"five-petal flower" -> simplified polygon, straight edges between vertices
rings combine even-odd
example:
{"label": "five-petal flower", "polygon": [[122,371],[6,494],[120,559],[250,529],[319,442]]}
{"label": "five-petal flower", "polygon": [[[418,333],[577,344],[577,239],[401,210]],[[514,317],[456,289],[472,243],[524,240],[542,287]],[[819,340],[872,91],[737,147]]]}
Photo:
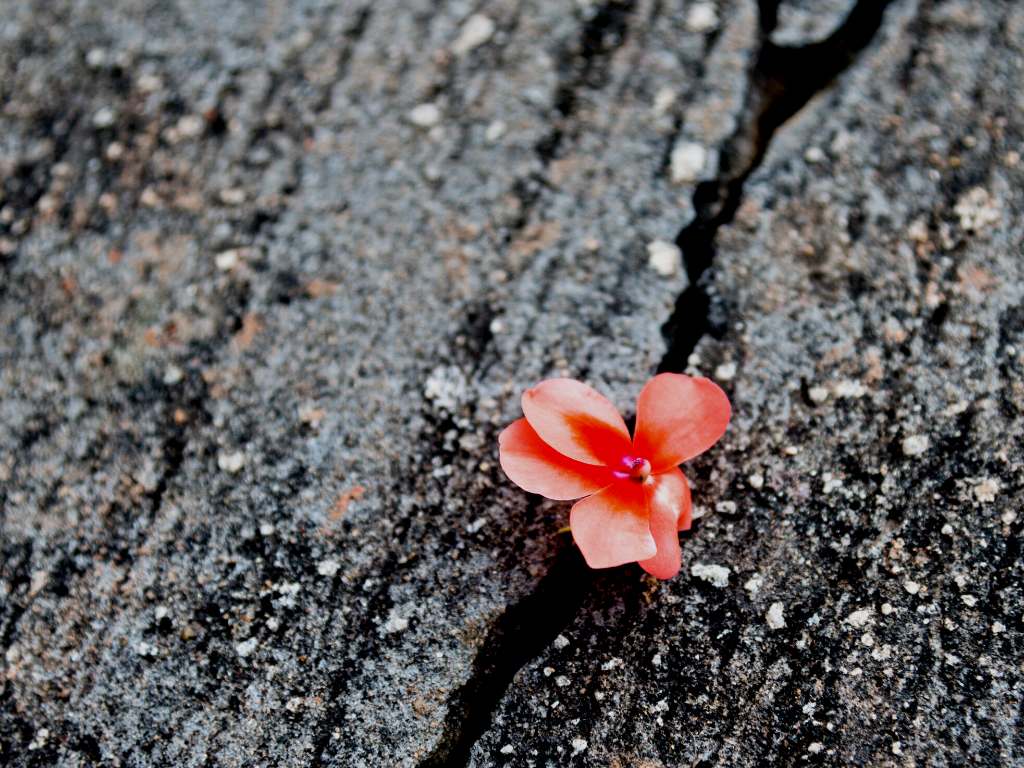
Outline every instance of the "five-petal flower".
{"label": "five-petal flower", "polygon": [[632,439],[620,414],[609,400],[584,383],[569,379],[547,379],[522,395],[523,418],[513,423],[500,434],[500,463],[507,476],[526,491],[559,500],[583,498],[574,505],[569,519],[573,537],[591,568],[607,568],[635,561],[657,578],[669,578],[679,572],[681,560],[678,532],[691,528],[691,502],[689,485],[678,465],[710,448],[723,435],[732,413],[726,394],[711,380],[667,373],[654,377],[639,394],[634,435]]}

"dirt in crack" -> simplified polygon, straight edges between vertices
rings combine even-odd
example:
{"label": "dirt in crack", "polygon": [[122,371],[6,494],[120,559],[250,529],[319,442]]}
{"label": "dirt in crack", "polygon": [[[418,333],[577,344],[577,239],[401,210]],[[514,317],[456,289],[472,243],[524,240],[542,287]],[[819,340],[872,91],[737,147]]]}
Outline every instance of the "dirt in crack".
{"label": "dirt in crack", "polygon": [[677,300],[674,312],[662,330],[670,347],[659,366],[658,372],[682,372],[687,365],[689,357],[706,332],[722,333],[725,326],[724,312],[716,312],[703,278],[713,262],[715,236],[720,227],[731,222],[741,202],[744,183],[761,162],[776,130],[853,62],[880,27],[884,11],[891,0],[862,0],[854,8],[843,25],[824,41],[799,48],[777,46],[766,39],[775,25],[778,0],[762,0],[761,11],[763,42],[752,72],[743,116],[737,129],[720,152],[718,178],[698,185],[693,198],[695,217],[679,234],[676,241],[683,253],[690,284]]}

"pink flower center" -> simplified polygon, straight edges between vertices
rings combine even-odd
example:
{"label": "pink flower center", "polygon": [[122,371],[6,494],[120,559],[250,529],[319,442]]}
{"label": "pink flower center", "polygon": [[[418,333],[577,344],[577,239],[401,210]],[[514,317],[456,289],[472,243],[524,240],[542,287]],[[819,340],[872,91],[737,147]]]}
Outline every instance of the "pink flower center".
{"label": "pink flower center", "polygon": [[643,483],[647,480],[651,472],[651,465],[646,459],[638,458],[633,461],[630,468],[629,475],[630,479]]}

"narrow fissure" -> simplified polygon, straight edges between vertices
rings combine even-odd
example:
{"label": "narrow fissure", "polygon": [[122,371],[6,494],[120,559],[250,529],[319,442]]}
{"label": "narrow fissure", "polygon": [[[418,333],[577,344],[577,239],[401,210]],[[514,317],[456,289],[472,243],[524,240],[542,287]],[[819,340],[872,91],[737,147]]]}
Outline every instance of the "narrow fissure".
{"label": "narrow fissure", "polygon": [[761,163],[774,132],[852,63],[877,32],[889,0],[863,0],[854,7],[844,24],[824,41],[799,48],[779,46],[767,39],[775,24],[778,0],[763,0],[761,7],[763,43],[752,73],[744,113],[736,131],[720,152],[718,178],[698,185],[693,197],[695,217],[675,239],[682,250],[690,284],[677,300],[674,312],[663,328],[669,347],[658,368],[658,372],[682,372],[700,339],[714,327],[710,319],[711,299],[701,279],[713,264],[714,242],[718,229],[732,221],[741,202],[745,182]]}
{"label": "narrow fissure", "polygon": [[[736,132],[721,151],[718,179],[698,185],[693,198],[696,215],[675,239],[683,253],[691,285],[678,298],[674,313],[662,329],[670,345],[657,370],[682,371],[699,340],[710,328],[711,298],[701,280],[712,266],[716,231],[732,220],[742,198],[743,184],[761,162],[775,131],[852,63],[877,32],[889,0],[861,0],[838,30],[825,41],[800,48],[784,48],[766,39],[774,27],[779,0],[762,0],[760,11],[763,40],[750,80],[744,115]],[[519,669],[539,655],[574,619],[590,593],[593,576],[576,547],[567,546],[533,592],[509,608],[496,622],[477,656],[472,676],[453,694],[441,737],[434,751],[417,768],[461,768],[468,764],[472,747],[490,727],[493,714]],[[551,160],[562,137],[560,124],[537,150]],[[573,98],[561,91],[559,108],[563,116],[573,111]],[[594,19],[594,29],[610,20]]]}

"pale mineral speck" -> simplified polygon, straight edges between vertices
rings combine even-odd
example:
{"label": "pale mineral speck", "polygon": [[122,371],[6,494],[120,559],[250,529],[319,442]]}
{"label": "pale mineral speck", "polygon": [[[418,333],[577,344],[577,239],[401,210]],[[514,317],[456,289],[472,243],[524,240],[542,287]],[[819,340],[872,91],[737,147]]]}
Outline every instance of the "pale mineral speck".
{"label": "pale mineral speck", "polygon": [[558,687],[566,687],[571,683],[568,677],[564,675],[561,675],[556,678],[555,682]]}
{"label": "pale mineral speck", "polygon": [[245,463],[245,454],[239,451],[228,454],[221,454],[217,461],[219,469],[234,474],[238,473],[243,467]]}
{"label": "pale mineral speck", "polygon": [[670,166],[672,181],[676,183],[691,182],[697,181],[704,170],[707,162],[707,152],[701,144],[695,142],[681,141],[675,145],[670,156]]}
{"label": "pale mineral speck", "polygon": [[916,595],[920,590],[920,585],[915,582],[910,580],[906,580],[903,585],[905,590],[912,595]]}
{"label": "pale mineral speck", "polygon": [[648,259],[649,266],[660,275],[668,277],[675,274],[682,269],[682,254],[680,249],[677,245],[661,240],[654,240],[647,245]]}
{"label": "pale mineral speck", "polygon": [[941,532],[943,535],[950,536],[954,535],[954,529],[952,525],[947,523],[942,526]]}
{"label": "pale mineral speck", "polygon": [[587,749],[588,743],[586,739],[580,738],[576,738],[571,741],[571,745],[573,749],[572,756],[574,756],[581,753]]}
{"label": "pale mineral speck", "polygon": [[894,610],[893,606],[889,603],[884,603],[881,607],[881,611],[883,615],[887,615],[893,614]]}
{"label": "pale mineral speck", "polygon": [[918,456],[926,452],[930,446],[930,441],[928,437],[923,435],[912,435],[905,438],[902,442],[902,448],[904,455],[911,457]]}
{"label": "pale mineral speck", "polygon": [[275,531],[275,527],[272,523],[266,522],[260,525],[259,531],[262,536],[271,536]]}
{"label": "pale mineral speck", "polygon": [[692,5],[687,16],[686,24],[688,31],[701,33],[710,31],[718,27],[719,21],[716,4],[711,2],[697,2]]}
{"label": "pale mineral speck", "polygon": [[717,366],[715,372],[715,378],[721,381],[726,382],[731,381],[735,376],[737,371],[737,367],[735,363],[730,361]]}
{"label": "pale mineral speck", "polygon": [[617,667],[623,666],[623,659],[615,657],[604,663],[600,666],[603,671],[608,671]]}
{"label": "pale mineral speck", "polygon": [[821,148],[813,146],[806,149],[804,153],[804,159],[809,163],[815,164],[823,162],[825,159],[825,153]]}
{"label": "pale mineral speck", "polygon": [[1006,626],[1001,622],[997,621],[993,623],[991,630],[993,634],[999,634],[1005,632]]}
{"label": "pale mineral speck", "polygon": [[512,744],[508,744],[501,748],[500,752],[507,755],[514,753],[514,748]]}
{"label": "pale mineral speck", "polygon": [[184,373],[181,368],[175,365],[170,365],[165,370],[162,380],[165,385],[170,386],[178,385],[184,378]]}
{"label": "pale mineral speck", "polygon": [[965,594],[960,597],[966,606],[973,607],[978,603],[978,599],[975,595]]}
{"label": "pale mineral speck", "polygon": [[253,637],[236,645],[235,647],[238,655],[243,658],[250,656],[255,650],[258,644],[257,638]]}
{"label": "pale mineral speck", "polygon": [[763,576],[755,574],[744,584],[744,588],[750,593],[750,597],[752,600],[756,598],[759,591],[764,582]]}
{"label": "pale mineral speck", "polygon": [[546,667],[543,669],[543,673],[545,677],[549,677],[555,672],[554,668],[550,667]]}
{"label": "pale mineral speck", "polygon": [[652,658],[652,665],[660,668],[662,661],[661,654],[655,654]]}
{"label": "pale mineral speck", "polygon": [[870,608],[866,608],[853,612],[847,616],[846,621],[848,623],[852,626],[858,628],[864,627],[871,621],[872,611]]}
{"label": "pale mineral speck", "polygon": [[389,616],[388,620],[380,627],[384,634],[393,634],[402,632],[409,627],[409,620],[396,614],[392,611]]}
{"label": "pale mineral speck", "polygon": [[220,200],[226,205],[233,206],[238,206],[245,202],[247,196],[245,190],[238,188],[228,188],[220,190],[219,195]]}
{"label": "pale mineral speck", "polygon": [[960,221],[961,228],[967,232],[973,232],[984,228],[998,221],[1001,216],[1001,207],[999,201],[989,195],[988,191],[981,187],[975,187],[970,190],[959,199],[954,209]]}
{"label": "pale mineral speck", "polygon": [[318,564],[317,569],[318,573],[323,576],[333,577],[336,574],[340,567],[339,562],[334,560],[324,560]]}
{"label": "pale mineral speck", "polygon": [[809,397],[814,403],[819,404],[824,403],[828,398],[830,393],[826,387],[817,386],[810,388],[808,395]]}
{"label": "pale mineral speck", "polygon": [[813,742],[808,747],[808,752],[812,754],[818,754],[822,752],[824,748],[823,744],[819,742]]}
{"label": "pale mineral speck", "polygon": [[569,645],[569,640],[562,635],[560,633],[553,642],[554,646],[559,649],[563,648]]}
{"label": "pale mineral speck", "polygon": [[775,602],[770,607],[766,615],[766,623],[769,628],[775,630],[785,628],[786,624],[783,613],[784,604],[780,602]]}
{"label": "pale mineral speck", "polygon": [[723,588],[727,586],[731,572],[730,568],[722,566],[698,563],[691,566],[691,575],[695,578],[699,578],[710,583],[713,587]]}
{"label": "pale mineral speck", "polygon": [[863,634],[861,638],[861,644],[865,646],[869,647],[874,645],[874,639],[871,633],[869,632]]}
{"label": "pale mineral speck", "polygon": [[655,94],[652,112],[656,115],[661,115],[667,112],[673,105],[677,97],[676,90],[669,86],[664,86]]}
{"label": "pale mineral speck", "polygon": [[463,24],[459,36],[450,48],[455,55],[464,55],[490,40],[496,28],[495,22],[482,14],[477,13],[470,16]]}
{"label": "pale mineral speck", "polygon": [[761,489],[764,484],[764,477],[758,473],[753,473],[748,478],[748,484],[755,489]]}
{"label": "pale mineral speck", "polygon": [[979,502],[985,503],[989,503],[994,501],[1000,489],[999,481],[995,478],[986,478],[974,487],[974,495]]}
{"label": "pale mineral speck", "polygon": [[738,508],[736,502],[732,501],[721,501],[716,503],[716,511],[721,514],[732,515],[736,514]]}
{"label": "pale mineral speck", "polygon": [[216,255],[213,259],[218,270],[224,272],[228,272],[235,267],[239,260],[239,249],[230,249]]}
{"label": "pale mineral speck", "polygon": [[93,128],[102,129],[110,127],[117,121],[117,114],[111,107],[102,107],[93,114],[92,121]]}
{"label": "pale mineral speck", "polygon": [[494,120],[487,127],[484,134],[485,140],[488,144],[492,144],[496,142],[506,133],[507,129],[506,123],[500,120]]}
{"label": "pale mineral speck", "polygon": [[1011,510],[1003,513],[1000,518],[1003,523],[1009,525],[1016,521],[1018,517],[1017,513]]}
{"label": "pale mineral speck", "polygon": [[834,390],[837,397],[842,398],[857,398],[862,397],[868,393],[867,389],[861,382],[854,380],[844,380],[835,385]]}
{"label": "pale mineral speck", "polygon": [[425,129],[429,129],[437,125],[441,119],[441,112],[435,103],[423,103],[415,107],[409,112],[408,117],[409,121],[416,126]]}
{"label": "pale mineral speck", "polygon": [[487,523],[487,518],[478,518],[478,519],[467,525],[466,528],[467,533],[471,534],[475,534],[481,530]]}

